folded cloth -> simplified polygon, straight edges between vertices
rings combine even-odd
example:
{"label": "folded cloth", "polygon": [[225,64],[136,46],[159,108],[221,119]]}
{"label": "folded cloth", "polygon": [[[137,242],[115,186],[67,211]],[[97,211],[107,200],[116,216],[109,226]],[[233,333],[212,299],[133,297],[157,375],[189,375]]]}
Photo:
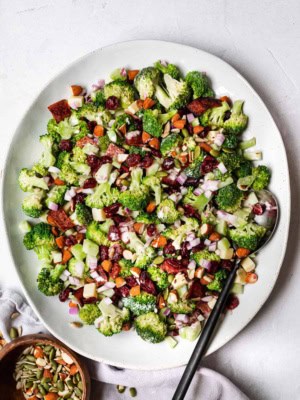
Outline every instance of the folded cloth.
{"label": "folded cloth", "polygon": [[[93,379],[91,400],[126,400],[132,398],[127,389],[124,394],[119,394],[116,389],[117,384],[123,385],[127,387],[135,387],[137,391],[137,399],[149,400],[155,398],[162,400],[167,400],[171,399],[177,384],[184,370],[184,367],[154,371],[140,371],[125,369],[119,369],[84,358]],[[34,313],[30,307],[19,294],[10,290],[0,291],[0,329],[5,340],[10,341],[9,331],[12,326],[18,327],[22,326],[23,334],[36,333],[49,333]],[[248,400],[250,399],[226,378],[218,373],[206,368],[200,368],[196,373],[186,397],[187,400]],[[11,315],[16,311],[20,314],[11,320]]]}

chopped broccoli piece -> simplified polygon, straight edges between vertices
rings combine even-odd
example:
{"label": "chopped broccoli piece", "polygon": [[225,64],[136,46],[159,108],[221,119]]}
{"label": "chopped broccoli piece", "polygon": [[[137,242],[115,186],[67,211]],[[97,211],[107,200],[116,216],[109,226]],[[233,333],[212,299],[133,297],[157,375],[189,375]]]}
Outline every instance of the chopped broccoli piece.
{"label": "chopped broccoli piece", "polygon": [[136,222],[138,222],[148,224],[156,223],[158,222],[156,214],[154,213],[149,214],[145,212],[140,212],[138,216],[136,218]]}
{"label": "chopped broccoli piece", "polygon": [[169,199],[166,199],[161,202],[157,208],[157,215],[160,220],[164,223],[172,224],[179,218],[179,214],[173,201]]}
{"label": "chopped broccoli piece", "polygon": [[84,152],[82,148],[78,146],[76,146],[73,148],[73,152],[72,161],[78,163],[85,163],[87,158],[87,156]]}
{"label": "chopped broccoli piece", "polygon": [[223,163],[228,171],[229,172],[230,172],[238,168],[239,168],[240,164],[244,161],[242,157],[239,154],[235,153],[223,153],[218,157],[218,161]]}
{"label": "chopped broccoli piece", "polygon": [[170,308],[171,312],[179,314],[188,314],[194,311],[196,307],[195,303],[194,303],[191,301],[179,301],[175,303],[169,303],[168,306]]}
{"label": "chopped broccoli piece", "polygon": [[37,281],[38,283],[38,290],[40,291],[47,296],[52,296],[56,295],[62,291],[64,286],[63,281],[57,280],[59,281],[55,280],[51,277],[51,272],[50,268],[42,268],[38,275]]}
{"label": "chopped broccoli piece", "polygon": [[160,137],[162,133],[162,125],[158,118],[158,112],[157,110],[153,110],[147,109],[149,110],[145,110],[143,117],[143,130],[151,135],[155,137]]}
{"label": "chopped broccoli piece", "polygon": [[101,228],[101,224],[96,221],[92,221],[87,227],[86,236],[86,238],[91,240],[99,245],[103,245],[107,246],[110,245],[110,242],[107,237],[102,231]]}
{"label": "chopped broccoli piece", "polygon": [[235,171],[238,178],[243,178],[252,174],[252,165],[251,161],[245,160],[241,162],[239,166]]}
{"label": "chopped broccoli piece", "polygon": [[35,188],[39,188],[44,190],[48,190],[48,186],[44,179],[42,178],[37,177],[36,173],[33,171],[26,168],[23,168],[20,172],[18,180],[21,189],[25,192],[32,192]]}
{"label": "chopped broccoli piece", "polygon": [[266,166],[262,165],[253,168],[252,173],[252,174],[255,178],[254,182],[252,186],[253,190],[258,191],[266,188],[268,185],[270,181],[271,175],[270,171]]}
{"label": "chopped broccoli piece", "polygon": [[173,243],[172,243],[176,250],[180,250],[181,244],[186,236],[188,234],[193,231],[196,231],[199,227],[199,222],[194,218],[190,218],[190,217],[184,219],[185,223],[177,228],[171,227],[167,229],[163,232],[162,233],[166,238],[174,240],[173,241]]}
{"label": "chopped broccoli piece", "polygon": [[87,225],[93,220],[91,211],[90,210],[85,204],[79,203],[76,206],[75,213],[76,211],[76,218],[80,225]]}
{"label": "chopped broccoli piece", "polygon": [[224,285],[225,281],[227,277],[227,271],[222,269],[221,269],[214,274],[214,280],[206,286],[209,290],[221,292],[222,289]]}
{"label": "chopped broccoli piece", "polygon": [[154,192],[156,205],[160,204],[162,196],[162,189],[160,183],[160,179],[155,176],[148,176],[150,177],[145,177],[143,180],[143,184],[148,187],[149,187],[150,190]]}
{"label": "chopped broccoli piece", "polygon": [[176,133],[172,133],[167,136],[167,137],[163,139],[161,143],[160,150],[163,156],[165,156],[170,152],[176,147],[180,145],[182,141],[182,139],[180,135]]}
{"label": "chopped broccoli piece", "polygon": [[100,324],[99,332],[106,336],[111,336],[114,334],[120,333],[122,329],[123,324],[129,321],[130,317],[130,311],[125,307],[121,310],[112,304],[106,305],[104,299],[100,302],[99,307],[103,317],[103,319]]}
{"label": "chopped broccoli piece", "polygon": [[60,186],[53,186],[49,192],[48,191],[48,195],[45,201],[47,207],[49,207],[50,202],[61,205],[64,201],[64,196],[67,189],[68,188],[64,185]]}
{"label": "chopped broccoli piece", "polygon": [[134,80],[134,84],[139,94],[140,98],[144,100],[148,97],[151,98],[155,95],[156,87],[160,79],[160,73],[156,68],[152,67],[147,67],[139,71]]}
{"label": "chopped broccoli piece", "polygon": [[183,147],[186,146],[188,150],[193,151],[194,151],[197,145],[197,144],[195,140],[192,136],[187,136],[189,137],[185,137],[182,144]]}
{"label": "chopped broccoli piece", "polygon": [[248,117],[243,113],[243,104],[244,102],[240,100],[236,100],[238,101],[235,101],[231,110],[231,114],[230,118],[225,121],[223,125],[224,129],[226,133],[232,133],[238,135],[240,134],[246,129],[248,121]]}
{"label": "chopped broccoli piece", "polygon": [[43,212],[44,208],[42,202],[45,196],[45,195],[44,191],[37,189],[35,191],[23,200],[22,205],[22,209],[24,213],[28,216],[33,218],[37,218],[40,217]]}
{"label": "chopped broccoli piece", "polygon": [[262,226],[258,225],[254,223],[249,223],[242,227],[234,229],[229,229],[229,235],[231,239],[235,242],[238,247],[243,247],[253,251],[257,249],[261,240],[266,232],[266,228]]}
{"label": "chopped broccoli piece", "polygon": [[127,82],[122,80],[115,80],[105,85],[104,89],[104,93],[105,99],[107,99],[112,96],[116,97],[120,100],[120,104],[123,109],[127,108],[130,104],[134,102],[135,94],[134,88]]}
{"label": "chopped broccoli piece", "polygon": [[200,123],[203,126],[208,126],[214,129],[219,129],[223,127],[225,118],[227,113],[230,109],[230,108],[227,102],[223,101],[221,106],[209,109],[205,112],[199,117]]}
{"label": "chopped broccoli piece", "polygon": [[122,299],[124,306],[126,307],[136,316],[142,315],[154,310],[156,305],[156,296],[149,294],[145,292],[142,292],[142,293],[138,295],[133,297],[129,296]]}
{"label": "chopped broccoli piece", "polygon": [[222,147],[226,149],[235,149],[238,145],[239,141],[237,135],[233,134],[234,133],[229,133],[229,134],[225,136],[225,141],[223,143]]}
{"label": "chopped broccoli piece", "polygon": [[63,151],[59,153],[56,161],[56,167],[60,169],[61,169],[64,164],[69,164],[70,160],[70,153],[66,151]]}
{"label": "chopped broccoli piece", "polygon": [[66,265],[64,264],[56,264],[54,268],[52,269],[51,270],[50,274],[53,282],[57,282],[59,279],[61,275],[66,268]]}
{"label": "chopped broccoli piece", "polygon": [[101,119],[102,114],[101,110],[93,103],[86,103],[76,111],[76,114],[78,118],[83,119],[83,118],[89,121],[94,121],[100,124],[102,124],[102,117]]}
{"label": "chopped broccoli piece", "polygon": [[210,84],[209,80],[206,75],[201,73],[198,71],[191,71],[186,74],[185,80],[190,87],[192,88],[193,94],[193,98],[195,99],[201,97],[214,97],[214,93],[210,86]]}
{"label": "chopped broccoli piece", "polygon": [[142,156],[143,157],[145,156],[147,152],[141,147],[134,146],[130,146],[129,151],[130,154],[138,154]]}
{"label": "chopped broccoli piece", "polygon": [[126,278],[132,275],[131,270],[131,268],[135,265],[129,260],[127,260],[123,258],[119,261],[119,265],[121,268],[119,275],[124,278]]}
{"label": "chopped broccoli piece", "polygon": [[155,256],[155,250],[151,247],[145,247],[144,243],[140,240],[138,236],[133,232],[129,232],[128,235],[129,242],[128,246],[130,250],[134,251],[137,255],[136,261],[135,262],[135,266],[141,268],[145,268],[150,264],[152,260]]}
{"label": "chopped broccoli piece", "polygon": [[141,183],[143,172],[142,168],[134,168],[131,173],[131,181],[129,189],[121,193],[119,198],[119,202],[125,207],[129,208],[130,210],[137,211],[141,210],[146,207],[148,201],[149,195],[149,188]]}
{"label": "chopped broccoli piece", "polygon": [[178,80],[174,79],[168,74],[164,74],[164,78],[165,88],[158,86],[156,87],[156,91],[155,93],[156,97],[162,106],[166,109],[178,109],[183,107],[189,102],[191,95],[191,91],[187,83],[182,80]]}
{"label": "chopped broccoli piece", "polygon": [[149,313],[138,316],[135,320],[135,326],[137,334],[144,340],[153,343],[158,343],[164,340],[167,333],[167,327],[165,323],[161,320],[158,315],[153,312],[149,312]]}
{"label": "chopped broccoli piece", "polygon": [[55,142],[58,143],[61,139],[61,138],[58,132],[58,125],[56,121],[53,118],[49,120],[47,124],[47,133],[52,136]]}
{"label": "chopped broccoli piece", "polygon": [[224,187],[219,190],[215,200],[220,209],[224,210],[228,212],[233,212],[237,210],[240,206],[243,198],[243,192],[237,188],[236,184],[234,183]]}
{"label": "chopped broccoli piece", "polygon": [[158,119],[161,124],[164,125],[177,113],[177,112],[176,108],[175,110],[171,110],[166,113],[160,114],[158,115]]}
{"label": "chopped broccoli piece", "polygon": [[205,194],[200,194],[202,195],[197,196],[193,193],[194,189],[193,187],[189,187],[188,190],[187,194],[184,196],[183,201],[184,204],[188,204],[190,205],[198,211],[201,212],[204,210],[208,203],[209,203],[210,199],[205,196]]}
{"label": "chopped broccoli piece", "polygon": [[95,106],[101,109],[104,109],[105,107],[106,100],[105,97],[103,90],[97,90],[97,91],[93,93],[92,100],[94,102]]}
{"label": "chopped broccoli piece", "polygon": [[98,145],[100,149],[101,153],[105,153],[110,143],[109,137],[107,135],[103,135],[105,136],[99,137],[98,141]]}
{"label": "chopped broccoli piece", "polygon": [[51,231],[51,226],[45,223],[42,222],[32,227],[32,230],[24,235],[23,243],[27,250],[30,250],[36,248],[34,247],[45,245],[50,247],[54,247],[55,244],[54,237]]}
{"label": "chopped broccoli piece", "polygon": [[44,263],[51,263],[52,259],[52,255],[53,247],[52,247],[48,245],[40,245],[42,246],[38,246],[34,247],[34,251],[37,255],[38,259]]}
{"label": "chopped broccoli piece", "polygon": [[119,198],[119,193],[118,189],[114,188],[111,188],[111,186],[108,182],[104,182],[97,186],[95,192],[91,194],[86,197],[85,202],[88,207],[101,209],[104,207],[110,206],[112,204],[117,202]]}
{"label": "chopped broccoli piece", "polygon": [[220,261],[220,257],[215,253],[214,252],[210,252],[206,249],[192,254],[191,257],[191,258],[195,260],[198,265],[201,265],[201,260],[215,261],[219,262]]}
{"label": "chopped broccoli piece", "polygon": [[201,166],[204,156],[203,158],[203,154],[200,154],[184,171],[184,172],[187,176],[188,177],[199,179],[201,175]]}
{"label": "chopped broccoli piece", "polygon": [[179,334],[182,339],[185,339],[190,341],[194,341],[199,335],[201,331],[201,325],[200,321],[197,321],[192,324],[193,325],[187,326],[183,326],[183,327],[179,329]]}
{"label": "chopped broccoli piece", "polygon": [[46,168],[50,168],[49,167],[54,165],[55,163],[55,157],[53,154],[53,148],[55,140],[54,140],[52,136],[48,134],[49,135],[46,135],[40,136],[40,143],[43,145],[44,149],[41,159],[39,160],[39,164]]}
{"label": "chopped broccoli piece", "polygon": [[162,290],[166,289],[169,285],[168,278],[168,274],[158,267],[153,265],[152,265],[147,268],[147,271],[152,281],[155,282],[156,286],[160,289]]}
{"label": "chopped broccoli piece", "polygon": [[78,185],[78,176],[76,172],[72,167],[70,164],[64,164],[61,169],[61,171],[59,174],[60,179],[71,185]]}
{"label": "chopped broccoli piece", "polygon": [[79,312],[79,316],[80,318],[85,324],[92,325],[97,318],[100,317],[101,313],[99,307],[95,304],[84,304],[83,307],[80,308]]}
{"label": "chopped broccoli piece", "polygon": [[169,63],[168,63],[165,65],[163,65],[161,61],[158,61],[154,63],[154,67],[158,69],[162,74],[168,74],[173,78],[177,80],[179,80],[181,77],[181,73],[179,69],[176,65]]}

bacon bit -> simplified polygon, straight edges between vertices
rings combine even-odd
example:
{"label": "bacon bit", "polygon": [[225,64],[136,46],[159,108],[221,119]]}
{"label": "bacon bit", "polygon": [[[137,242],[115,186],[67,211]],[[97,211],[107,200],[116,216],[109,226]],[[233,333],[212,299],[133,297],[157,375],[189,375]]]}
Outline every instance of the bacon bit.
{"label": "bacon bit", "polygon": [[250,253],[250,250],[246,248],[239,248],[236,250],[236,254],[238,258],[243,258],[247,257]]}
{"label": "bacon bit", "polygon": [[195,134],[199,134],[204,131],[205,128],[202,126],[198,125],[198,126],[193,127],[193,133]]}
{"label": "bacon bit", "polygon": [[144,225],[143,223],[134,223],[134,225],[133,226],[136,233],[141,234],[143,233]]}
{"label": "bacon bit", "polygon": [[[59,373],[59,375],[60,379],[64,381],[67,377],[68,375],[64,373]],[[61,360],[63,361],[62,358]],[[58,362],[57,359],[56,361]],[[66,364],[61,364],[64,365]]]}
{"label": "bacon bit", "polygon": [[220,97],[220,99],[221,102],[227,102],[230,106],[232,103],[231,99],[227,96],[224,96]]}
{"label": "bacon bit", "polygon": [[178,120],[173,123],[174,128],[176,128],[182,130],[186,124],[186,120],[182,119],[180,120]]}
{"label": "bacon bit", "polygon": [[142,133],[142,142],[145,143],[146,143],[151,139],[151,135],[144,131]]}
{"label": "bacon bit", "polygon": [[53,105],[48,106],[48,110],[51,112],[53,117],[58,124],[60,122],[71,115],[71,109],[69,105],[67,100],[64,99],[57,102],[52,104]]}
{"label": "bacon bit", "polygon": [[257,282],[258,278],[258,275],[257,274],[252,272],[248,272],[245,279],[246,283],[252,284]]}
{"label": "bacon bit", "polygon": [[173,124],[180,119],[180,115],[181,114],[177,113],[171,118],[171,121]]}
{"label": "bacon bit", "polygon": [[148,213],[152,213],[155,209],[156,208],[156,204],[155,201],[150,201],[146,208],[146,210]]}
{"label": "bacon bit", "polygon": [[56,243],[59,248],[61,249],[63,248],[65,243],[65,239],[64,236],[59,236],[61,237],[57,237],[55,240]]}
{"label": "bacon bit", "polygon": [[117,155],[118,154],[123,154],[125,151],[123,149],[112,143],[111,142],[107,149],[106,154],[108,156],[113,157]]}
{"label": "bacon bit", "polygon": [[102,125],[96,125],[93,132],[94,136],[99,137],[105,136],[104,135],[104,129]]}
{"label": "bacon bit", "polygon": [[[144,101],[142,99],[138,99],[136,102],[137,107],[140,109],[144,108],[143,107],[143,105]],[[134,115],[135,118],[139,118],[138,117]]]}
{"label": "bacon bit", "polygon": [[59,234],[59,232],[57,228],[56,227],[52,227],[51,230],[51,231],[54,236],[58,236]]}
{"label": "bacon bit", "polygon": [[72,364],[70,368],[70,375],[72,376],[74,375],[79,371],[77,366],[76,364]]}
{"label": "bacon bit", "polygon": [[55,179],[54,180],[54,184],[58,186],[62,186],[65,185],[65,182],[62,180],[58,178],[57,178]]}
{"label": "bacon bit", "polygon": [[135,77],[139,72],[139,70],[128,70],[127,72],[128,80],[133,81]]}
{"label": "bacon bit", "polygon": [[129,331],[131,328],[131,323],[129,322],[127,322],[123,324],[122,329],[124,331]]}
{"label": "bacon bit", "polygon": [[148,109],[152,108],[155,104],[156,102],[150,98],[146,98],[143,103],[143,107],[144,109]]}
{"label": "bacon bit", "polygon": [[137,267],[132,267],[130,270],[133,276],[134,275],[135,277],[139,277],[141,273],[141,269]]}
{"label": "bacon bit", "polygon": [[198,116],[202,114],[206,111],[211,108],[218,107],[222,105],[222,103],[220,100],[212,98],[199,98],[192,101],[192,102],[187,105],[188,110],[194,114],[194,115]]}
{"label": "bacon bit", "polygon": [[201,144],[200,142],[200,148],[206,151],[206,152],[210,153],[210,152],[212,149],[212,147],[206,143],[202,142]]}
{"label": "bacon bit", "polygon": [[93,139],[87,136],[84,137],[80,139],[76,142],[76,146],[79,146],[77,147],[83,148],[85,145],[89,143],[90,144],[95,145],[95,143]]}
{"label": "bacon bit", "polygon": [[149,146],[157,150],[159,150],[160,146],[160,143],[158,139],[156,138],[152,138],[149,142]]}
{"label": "bacon bit", "polygon": [[115,278],[116,287],[119,288],[125,285],[126,285],[126,283],[125,279],[121,277],[116,277],[118,278]]}
{"label": "bacon bit", "polygon": [[75,237],[77,242],[79,243],[83,242],[83,241],[85,237],[86,236],[82,233],[78,232]]}
{"label": "bacon bit", "polygon": [[134,297],[135,296],[139,295],[140,293],[140,286],[138,285],[135,286],[130,289],[130,296]]}
{"label": "bacon bit", "polygon": [[214,241],[218,241],[220,240],[222,236],[217,232],[213,232],[209,237],[209,240]]}
{"label": "bacon bit", "polygon": [[127,134],[127,129],[126,124],[124,124],[118,129],[125,137],[126,132]]}
{"label": "bacon bit", "polygon": [[81,93],[83,89],[81,86],[77,85],[71,85],[71,89],[73,97],[74,96],[79,96]]}
{"label": "bacon bit", "polygon": [[163,247],[167,244],[167,240],[164,236],[160,235],[159,237],[153,240],[151,244],[153,246],[151,247],[158,248]]}
{"label": "bacon bit", "polygon": [[109,260],[105,260],[103,261],[102,261],[101,265],[104,270],[109,273],[111,270],[112,266],[112,262]]}
{"label": "bacon bit", "polygon": [[34,350],[34,353],[33,354],[35,358],[42,358],[44,357],[44,353],[41,347],[37,346],[36,346]]}
{"label": "bacon bit", "polygon": [[188,161],[188,154],[186,153],[181,153],[178,157],[178,158],[182,164],[186,164]]}
{"label": "bacon bit", "polygon": [[71,220],[63,209],[60,209],[56,211],[50,210],[48,214],[47,220],[49,224],[55,226],[64,231],[65,231],[74,227],[74,224],[72,220]]}

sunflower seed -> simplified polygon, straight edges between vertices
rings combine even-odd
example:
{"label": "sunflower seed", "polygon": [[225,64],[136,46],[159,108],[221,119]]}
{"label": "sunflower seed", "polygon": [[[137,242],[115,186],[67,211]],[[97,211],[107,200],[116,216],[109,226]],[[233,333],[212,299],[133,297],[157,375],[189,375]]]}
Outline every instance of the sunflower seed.
{"label": "sunflower seed", "polygon": [[74,328],[80,328],[84,325],[82,323],[77,321],[72,321],[74,322],[70,322],[70,326]]}
{"label": "sunflower seed", "polygon": [[13,312],[10,317],[12,320],[18,317],[20,314],[19,312]]}
{"label": "sunflower seed", "polygon": [[23,330],[22,326],[19,326],[18,329],[18,335],[21,336],[22,336]]}

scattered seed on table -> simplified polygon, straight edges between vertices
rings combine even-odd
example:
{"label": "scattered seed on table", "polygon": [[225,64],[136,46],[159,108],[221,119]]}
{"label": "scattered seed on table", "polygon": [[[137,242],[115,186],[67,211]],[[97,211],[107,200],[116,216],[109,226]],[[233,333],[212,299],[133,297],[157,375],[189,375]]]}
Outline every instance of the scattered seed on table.
{"label": "scattered seed on table", "polygon": [[120,393],[124,393],[126,389],[126,386],[118,385],[116,387],[118,392]]}
{"label": "scattered seed on table", "polygon": [[136,397],[137,393],[136,389],[135,388],[131,388],[130,387],[129,392],[131,396],[132,397]]}
{"label": "scattered seed on table", "polygon": [[14,327],[13,326],[10,330],[9,335],[12,340],[17,338],[18,336],[18,330]]}

